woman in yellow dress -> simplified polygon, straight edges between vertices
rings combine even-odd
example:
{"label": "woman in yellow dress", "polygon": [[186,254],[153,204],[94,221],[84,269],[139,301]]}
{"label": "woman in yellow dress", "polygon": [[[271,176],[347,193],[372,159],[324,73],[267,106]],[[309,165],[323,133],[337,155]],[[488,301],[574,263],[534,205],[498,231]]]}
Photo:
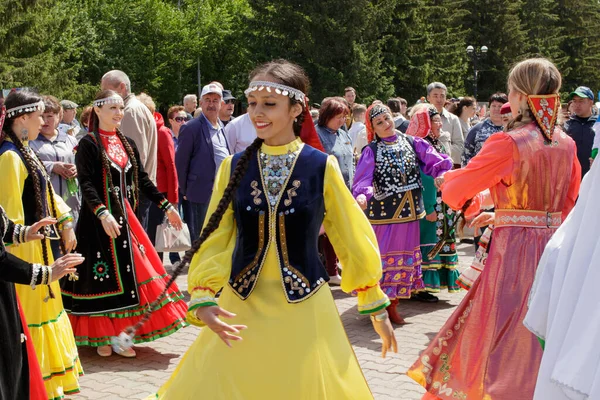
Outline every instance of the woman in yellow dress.
{"label": "woman in yellow dress", "polygon": [[[225,159],[218,172],[203,232],[191,251],[183,258],[184,265],[193,256],[188,277],[191,298],[188,321],[199,326],[206,326],[188,351],[171,378],[156,394],[156,398],[181,400],[202,398],[235,400],[274,399],[310,400],[369,399],[373,398],[345,333],[328,284],[328,274],[318,258],[317,241],[322,222],[344,268],[341,286],[344,292],[357,292],[359,313],[370,314],[375,329],[383,339],[382,354],[397,347],[385,308],[390,304],[378,284],[382,273],[376,238],[366,218],[345,185],[336,160],[305,143],[319,144],[311,121],[305,105],[308,80],[303,70],[295,64],[280,60],[261,65],[251,75],[252,81],[247,91],[250,118],[259,136],[246,151]],[[234,321],[231,326],[219,317]],[[215,295],[222,287],[218,303]]]}
{"label": "woman in yellow dress", "polygon": [[[76,243],[70,210],[60,196],[56,195],[43,165],[29,146],[29,142],[37,137],[43,123],[42,114],[44,110],[44,104],[41,97],[27,91],[13,92],[5,99],[6,119],[3,129],[4,140],[0,144],[0,204],[5,210],[9,219],[18,224],[30,225],[46,217],[55,217],[59,224],[45,227],[45,238],[40,241],[29,242],[9,247],[8,252],[28,262],[52,266],[53,258],[49,240],[62,240],[64,244],[64,251],[68,253],[75,248]],[[67,395],[79,392],[78,376],[83,374],[69,319],[63,308],[58,281],[50,285],[33,289],[28,285],[15,285],[25,315],[41,370],[49,399],[59,399]]]}

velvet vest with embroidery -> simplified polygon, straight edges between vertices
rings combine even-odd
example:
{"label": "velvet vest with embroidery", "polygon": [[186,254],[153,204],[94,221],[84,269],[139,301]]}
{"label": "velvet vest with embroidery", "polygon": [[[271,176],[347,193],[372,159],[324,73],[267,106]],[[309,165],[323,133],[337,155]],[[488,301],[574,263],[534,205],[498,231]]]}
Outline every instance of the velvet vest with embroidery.
{"label": "velvet vest with embroidery", "polygon": [[[257,152],[251,156],[248,167],[234,196],[233,207],[238,232],[229,282],[231,289],[243,300],[247,299],[257,284],[269,247],[275,245],[282,279],[282,285],[288,302],[293,303],[302,301],[314,294],[329,278],[319,257],[317,244],[320,227],[323,221],[325,209],[323,193],[327,155],[305,144],[291,166],[283,191],[273,205],[269,204],[269,197],[265,192],[266,178],[259,159],[262,155]],[[242,154],[238,153],[233,158],[231,170],[233,171]]]}
{"label": "velvet vest with embroidery", "polygon": [[[27,178],[25,179],[21,197],[24,214],[24,225],[32,225],[38,221],[37,210],[38,206],[35,194],[33,178],[28,174]],[[49,181],[46,174],[41,169],[42,167],[40,163],[38,174],[41,187],[42,213],[42,217],[47,217],[52,216],[56,218],[57,216],[53,215],[48,202],[48,187]],[[25,165],[25,159],[14,143],[4,140],[0,146],[0,156],[9,150],[17,154]],[[54,224],[45,228],[46,234],[50,237],[56,238],[60,237],[56,227]]]}
{"label": "velvet vest with embroidery", "polygon": [[395,142],[387,142],[380,140],[368,144],[374,155],[375,161],[375,167],[373,175],[373,189],[374,193],[368,204],[366,214],[372,225],[411,222],[425,217],[425,209],[422,197],[422,183],[420,177],[420,168],[418,159],[413,148],[411,136],[399,135]]}

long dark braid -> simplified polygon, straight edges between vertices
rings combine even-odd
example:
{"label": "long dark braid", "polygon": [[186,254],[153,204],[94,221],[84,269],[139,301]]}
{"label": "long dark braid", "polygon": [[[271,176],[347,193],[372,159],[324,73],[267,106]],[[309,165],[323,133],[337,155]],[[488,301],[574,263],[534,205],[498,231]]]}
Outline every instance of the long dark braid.
{"label": "long dark braid", "polygon": [[[53,187],[49,181],[47,185],[49,196],[52,215],[56,218],[58,218],[59,217],[54,197],[55,193]],[[59,243],[60,249],[63,255],[67,255],[66,247],[63,240],[60,240]],[[44,164],[39,164],[42,165]]]}
{"label": "long dark braid", "polygon": [[139,168],[135,154],[129,142],[119,129],[117,129],[116,133],[123,145],[128,154],[131,163],[133,167],[133,172],[134,194],[134,202],[133,207],[135,211],[139,203]]}
{"label": "long dark braid", "polygon": [[224,214],[232,200],[236,189],[237,189],[248,167],[252,154],[256,153],[263,143],[263,139],[256,138],[252,144],[247,148],[241,156],[234,170],[215,211],[211,215],[206,225],[203,229],[199,237],[193,244],[191,249],[186,252],[181,262],[177,265],[160,296],[149,305],[148,309],[132,329],[134,332],[141,327],[144,323],[148,321],[153,311],[163,299],[166,295],[169,288],[181,273],[185,267],[189,265],[193,257],[208,238],[218,227]]}
{"label": "long dark braid", "polygon": [[[40,178],[38,171],[38,165],[32,155],[31,152],[26,149],[22,142],[12,130],[13,129],[9,129],[5,131],[5,133],[17,148],[23,157],[28,172],[32,179],[36,204],[36,220],[40,220],[45,217],[44,212],[44,203],[42,199],[42,190]],[[48,246],[48,240],[44,237],[41,241],[42,252],[44,265],[51,266]],[[48,288],[50,298],[55,298],[55,295],[49,285]],[[47,187],[51,186],[51,182],[47,182]],[[40,161],[39,165],[43,165]]]}

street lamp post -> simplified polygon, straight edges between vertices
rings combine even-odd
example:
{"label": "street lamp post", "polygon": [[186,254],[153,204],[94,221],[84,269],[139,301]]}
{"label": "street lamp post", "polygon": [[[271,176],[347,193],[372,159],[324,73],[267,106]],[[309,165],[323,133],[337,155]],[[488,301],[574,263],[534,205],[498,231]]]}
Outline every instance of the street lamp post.
{"label": "street lamp post", "polygon": [[473,64],[474,80],[474,95],[477,99],[477,87],[478,75],[479,71],[478,68],[478,64],[487,54],[488,50],[488,46],[482,46],[478,49],[476,49],[470,44],[466,49],[467,54],[470,58]]}

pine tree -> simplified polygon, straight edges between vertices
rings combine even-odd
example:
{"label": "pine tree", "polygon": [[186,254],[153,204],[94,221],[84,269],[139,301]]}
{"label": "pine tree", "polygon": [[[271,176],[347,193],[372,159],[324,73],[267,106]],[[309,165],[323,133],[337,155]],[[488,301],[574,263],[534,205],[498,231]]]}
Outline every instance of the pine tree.
{"label": "pine tree", "polygon": [[565,39],[561,18],[558,13],[556,0],[524,0],[520,15],[523,27],[527,34],[526,44],[524,44],[527,55],[531,57],[544,57],[549,59],[555,63],[561,71],[567,60],[567,56],[561,48],[561,44]]}
{"label": "pine tree", "polygon": [[563,26],[563,36],[560,48],[566,55],[567,60],[562,64],[563,84],[563,91],[567,93],[572,91],[578,86],[588,86],[597,91],[600,87],[600,32],[597,27],[600,20],[600,5],[599,1],[581,0],[557,0],[556,14],[560,16],[559,24]]}
{"label": "pine tree", "polygon": [[[522,59],[527,55],[526,40],[526,32],[523,27],[518,13],[523,7],[523,0],[468,0],[465,6],[469,13],[463,20],[463,24],[469,27],[469,32],[466,38],[466,43],[478,49],[482,46],[488,46],[488,53],[479,63],[480,74],[478,84],[478,101],[487,101],[488,96],[495,92],[505,92],[507,75],[511,66]],[[470,89],[474,83],[472,78],[466,81],[465,86]]]}
{"label": "pine tree", "polygon": [[344,86],[352,86],[358,91],[359,101],[369,101],[376,97],[385,98],[392,94],[391,77],[385,76],[384,72],[382,51],[387,39],[380,35],[391,21],[391,1],[345,0],[322,0],[318,2],[302,2],[300,8],[297,1],[285,0],[249,0],[253,13],[249,29],[252,45],[252,52],[257,55],[259,61],[266,61],[275,58],[285,58],[298,63],[304,67],[311,79],[311,98],[318,102],[326,96],[342,95]]}
{"label": "pine tree", "polygon": [[5,89],[25,86],[35,88],[44,93],[51,93],[60,96],[69,93],[71,88],[77,85],[76,78],[79,71],[79,62],[80,54],[73,33],[73,18],[70,14],[71,9],[63,4],[47,0],[29,0],[25,1],[5,1],[0,9],[0,42],[4,44],[0,48],[0,87]]}

